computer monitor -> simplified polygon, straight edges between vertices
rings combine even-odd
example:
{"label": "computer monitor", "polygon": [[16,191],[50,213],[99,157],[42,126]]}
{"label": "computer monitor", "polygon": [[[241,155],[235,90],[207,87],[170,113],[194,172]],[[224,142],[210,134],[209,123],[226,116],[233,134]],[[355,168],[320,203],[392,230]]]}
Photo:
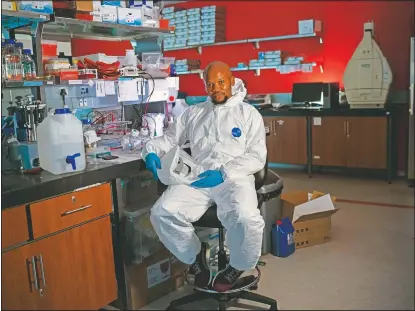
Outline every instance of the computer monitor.
{"label": "computer monitor", "polygon": [[302,103],[308,104],[315,103],[323,105],[323,82],[315,82],[313,83],[294,83],[292,93],[292,103]]}

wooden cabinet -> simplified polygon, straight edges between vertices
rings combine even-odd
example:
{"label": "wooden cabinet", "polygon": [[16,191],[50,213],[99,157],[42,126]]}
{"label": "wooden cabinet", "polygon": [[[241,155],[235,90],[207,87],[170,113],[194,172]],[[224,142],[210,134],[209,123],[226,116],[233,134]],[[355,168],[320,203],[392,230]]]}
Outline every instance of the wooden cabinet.
{"label": "wooden cabinet", "polygon": [[30,210],[32,222],[34,239],[56,231],[64,229],[101,216],[108,214],[112,212],[112,197],[109,183],[100,186],[94,187],[49,199],[34,203],[30,205]]}
{"label": "wooden cabinet", "polygon": [[2,250],[26,241],[29,239],[28,227],[27,223],[26,210],[26,206],[19,206],[2,211],[1,224],[1,248]]}
{"label": "wooden cabinet", "polygon": [[10,310],[17,309],[65,310],[92,309],[98,309],[113,301],[117,298],[117,292],[112,245],[109,241],[111,241],[111,227],[109,216],[91,222],[18,248],[2,255],[3,268],[2,279],[2,308]]}
{"label": "wooden cabinet", "polygon": [[[96,214],[94,219],[90,219],[90,214],[85,214],[85,219],[77,218],[76,225],[69,228],[63,226],[56,231],[49,232],[52,226],[46,226],[48,235],[35,239],[24,245],[2,253],[2,309],[15,310],[58,310],[99,309],[117,299],[117,288],[112,241],[112,231],[108,206],[112,206],[110,202],[101,202],[101,208],[96,208],[94,212]],[[60,203],[63,196],[44,201],[48,202],[43,210],[40,203],[36,209],[37,217],[43,217],[46,223],[51,211],[47,206],[55,206],[56,211],[60,212],[63,207]],[[102,197],[111,198],[110,187],[96,187],[93,193],[100,193]],[[80,192],[76,195],[81,199],[88,191],[83,194]],[[98,198],[91,199],[94,203]],[[53,214],[51,219],[57,219]],[[60,223],[54,220],[54,224]],[[82,210],[78,214],[82,215]]]}
{"label": "wooden cabinet", "polygon": [[386,158],[387,150],[387,122],[386,117],[312,117],[312,159],[313,165],[334,166],[340,166],[354,168],[383,169],[387,169],[387,162]]}
{"label": "wooden cabinet", "polygon": [[347,122],[345,117],[311,117],[312,135],[312,161],[313,165],[338,166],[346,166],[347,161],[346,150],[347,150],[346,143],[346,130]]}
{"label": "wooden cabinet", "polygon": [[270,133],[267,137],[268,162],[292,164],[307,164],[307,122],[306,117],[264,117],[264,123],[269,129]]}
{"label": "wooden cabinet", "polygon": [[347,166],[355,168],[386,169],[387,165],[387,122],[386,117],[349,117],[347,120]]}

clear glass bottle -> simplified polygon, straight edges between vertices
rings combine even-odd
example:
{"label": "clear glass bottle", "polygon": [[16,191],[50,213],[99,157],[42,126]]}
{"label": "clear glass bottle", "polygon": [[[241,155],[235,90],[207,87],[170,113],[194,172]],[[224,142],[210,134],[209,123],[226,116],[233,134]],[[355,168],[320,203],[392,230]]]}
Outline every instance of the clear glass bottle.
{"label": "clear glass bottle", "polygon": [[26,80],[31,80],[36,78],[36,68],[35,63],[31,56],[31,50],[29,49],[23,49],[22,66],[23,74],[23,78]]}
{"label": "clear glass bottle", "polygon": [[6,78],[8,80],[14,80],[21,81],[22,79],[22,66],[20,53],[18,51],[15,47],[15,42],[13,39],[10,39],[6,40],[5,52]]}

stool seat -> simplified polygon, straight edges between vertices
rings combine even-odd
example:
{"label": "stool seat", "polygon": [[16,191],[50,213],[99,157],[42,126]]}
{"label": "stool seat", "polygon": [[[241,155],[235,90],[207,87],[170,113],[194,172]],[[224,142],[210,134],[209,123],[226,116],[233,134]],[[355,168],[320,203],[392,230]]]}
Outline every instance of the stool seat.
{"label": "stool seat", "polygon": [[[204,213],[200,219],[195,222],[191,223],[195,226],[209,228],[223,228],[223,227],[217,216],[217,206],[218,205],[214,204]],[[258,208],[260,208],[264,200],[264,197],[259,193],[257,193],[258,204]]]}

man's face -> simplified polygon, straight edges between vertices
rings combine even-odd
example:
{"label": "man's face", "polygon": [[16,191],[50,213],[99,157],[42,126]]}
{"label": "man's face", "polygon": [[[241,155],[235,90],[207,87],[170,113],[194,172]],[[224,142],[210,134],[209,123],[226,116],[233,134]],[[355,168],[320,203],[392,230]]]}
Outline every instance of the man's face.
{"label": "man's face", "polygon": [[212,68],[207,74],[205,83],[207,92],[209,96],[214,104],[224,104],[232,95],[232,87],[234,84],[234,77],[228,72],[224,72],[223,70],[219,70]]}

